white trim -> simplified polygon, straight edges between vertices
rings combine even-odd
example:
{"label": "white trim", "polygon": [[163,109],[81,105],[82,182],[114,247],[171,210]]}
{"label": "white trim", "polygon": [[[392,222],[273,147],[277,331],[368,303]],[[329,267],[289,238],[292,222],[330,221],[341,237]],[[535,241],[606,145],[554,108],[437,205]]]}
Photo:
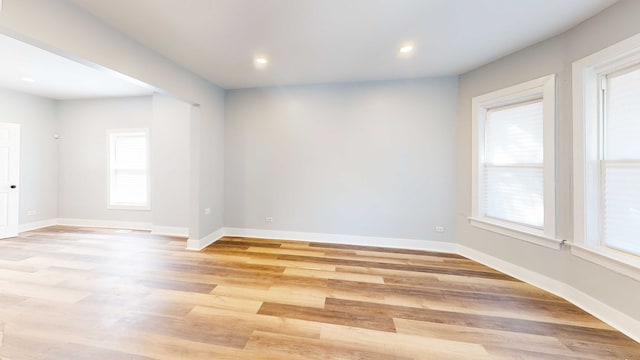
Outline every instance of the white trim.
{"label": "white trim", "polygon": [[422,250],[451,253],[456,253],[456,243],[411,239],[378,237],[334,234],[284,231],[257,229],[231,228],[224,228],[224,236],[248,237],[255,238],[318,242],[326,243],[350,245],[375,246],[390,248]]}
{"label": "white trim", "polygon": [[479,228],[497,233],[525,241],[557,250],[561,249],[562,240],[548,237],[541,231],[537,233],[532,229],[526,226],[519,226],[515,224],[487,218],[480,219],[478,218],[469,217],[469,223],[474,226]]}
{"label": "white trim", "polygon": [[457,253],[468,258],[483,264],[525,282],[561,297],[615,328],[630,337],[636,341],[640,342],[640,320],[635,319],[625,314],[569,285],[535,272],[462,245],[457,245]]}
{"label": "white trim", "polygon": [[571,253],[576,256],[599,265],[627,276],[637,281],[640,281],[640,268],[637,256],[627,254],[623,252],[619,252],[603,246],[595,248],[575,243],[571,245]]}
{"label": "white trim", "polygon": [[565,284],[561,282],[524,268],[509,262],[492,256],[477,250],[458,244],[457,247],[457,253],[470,259],[495,269],[501,272],[538,287],[544,290],[560,296],[563,291]]}
{"label": "white trim", "polygon": [[544,203],[544,229],[545,237],[551,238],[555,238],[557,234],[556,229],[556,145],[557,110],[556,79],[555,74],[538,79],[543,83],[543,154],[544,160],[543,181],[544,191],[543,195]]}
{"label": "white trim", "polygon": [[569,285],[565,285],[564,294],[556,294],[611,326],[636,341],[640,343],[640,321],[629,316],[606,304],[592,297]]}
{"label": "white trim", "polygon": [[198,251],[202,250],[220,239],[225,236],[226,236],[225,232],[225,228],[221,228],[217,230],[200,239],[195,239],[189,238],[187,241],[187,250],[193,250]]}
{"label": "white trim", "polygon": [[635,279],[640,280],[640,256],[626,254],[601,245],[602,234],[601,169],[601,136],[599,127],[601,116],[601,76],[640,62],[640,33],[572,63],[573,119],[573,238],[571,253],[574,255]]}
{"label": "white trim", "polygon": [[[557,112],[556,99],[556,74],[546,76],[481,95],[472,98],[472,144],[471,148],[472,170],[472,185],[471,224],[478,227],[515,237],[522,240],[549,247],[557,247],[560,242],[555,239],[556,233],[556,164],[555,153],[556,141],[555,137]],[[544,161],[543,166],[544,228],[540,234],[536,234],[535,228],[511,223],[506,221],[499,224],[494,221],[485,217],[482,206],[483,200],[481,166],[484,162],[484,123],[489,109],[541,98],[543,103],[543,141]],[[505,232],[510,229],[514,231]]]}
{"label": "white trim", "polygon": [[86,219],[68,218],[53,218],[19,225],[19,232],[25,232],[47,227],[59,225],[66,226],[89,227],[126,229],[150,231],[151,235],[161,235],[188,238],[189,229],[186,227],[174,227],[153,225],[150,223],[109,220]]}
{"label": "white trim", "polygon": [[[575,243],[579,238],[582,243],[586,233],[586,225],[590,222],[584,221],[587,214],[585,210],[585,204],[591,202],[586,197],[585,188],[590,187],[586,180],[587,171],[586,160],[588,154],[586,150],[586,137],[587,129],[586,124],[591,122],[586,120],[585,115],[597,110],[597,102],[590,100],[591,98],[584,95],[588,92],[584,88],[595,86],[587,84],[596,80],[591,77],[585,77],[585,72],[579,62],[574,62],[572,71],[573,109],[573,187],[574,194],[573,199],[574,228],[573,231]],[[599,221],[594,221],[591,226],[595,226]],[[592,110],[584,111],[587,106]]]}
{"label": "white trim", "polygon": [[189,231],[188,227],[175,227],[167,226],[151,225],[151,235],[162,235],[167,236],[182,237],[187,238],[189,235]]}
{"label": "white trim", "polygon": [[47,227],[58,225],[58,219],[56,218],[53,218],[49,219],[43,220],[21,224],[19,226],[19,231],[20,233],[34,230]]}
{"label": "white trim", "polygon": [[132,222],[112,220],[79,219],[69,218],[59,218],[58,221],[58,225],[70,226],[85,227],[112,228],[126,229],[139,230],[143,230],[150,231],[152,226],[151,223],[136,222]]}
{"label": "white trim", "polygon": [[574,71],[576,67],[583,68],[587,68],[602,64],[612,69],[617,68],[617,63],[621,58],[636,57],[640,58],[640,33],[633,36],[594,53],[574,62],[573,67]]}

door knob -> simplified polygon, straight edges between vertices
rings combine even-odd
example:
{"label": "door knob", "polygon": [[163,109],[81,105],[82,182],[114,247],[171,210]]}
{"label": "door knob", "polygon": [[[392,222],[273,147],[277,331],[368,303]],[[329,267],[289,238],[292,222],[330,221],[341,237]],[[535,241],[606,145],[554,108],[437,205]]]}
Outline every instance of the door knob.
{"label": "door knob", "polygon": [[10,188],[12,189],[14,189],[18,186],[16,185],[11,185]]}

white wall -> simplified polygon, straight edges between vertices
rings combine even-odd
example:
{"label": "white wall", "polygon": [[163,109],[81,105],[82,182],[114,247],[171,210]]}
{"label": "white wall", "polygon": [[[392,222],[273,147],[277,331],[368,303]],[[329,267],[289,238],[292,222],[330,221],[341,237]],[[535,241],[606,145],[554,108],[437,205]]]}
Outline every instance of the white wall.
{"label": "white wall", "polygon": [[571,64],[578,59],[640,32],[640,1],[622,1],[564,34],[540,43],[460,76],[459,93],[457,212],[457,239],[460,244],[506,261],[570,286],[634,319],[640,320],[640,283],[630,278],[576,257],[565,251],[552,250],[470,226],[467,219],[470,214],[471,202],[471,98],[495,90],[553,73],[558,74],[558,102],[557,161],[558,167],[557,190],[557,220],[558,238],[572,241],[572,121]]}
{"label": "white wall", "polygon": [[153,104],[151,96],[89,100],[68,100],[58,102],[59,140],[59,168],[58,217],[64,219],[81,219],[121,221],[139,223],[152,224],[152,212],[145,210],[127,210],[107,209],[108,189],[108,160],[107,129],[151,128],[153,116],[152,108]]}
{"label": "white wall", "polygon": [[[454,226],[457,78],[451,77],[438,79],[237,90],[228,91],[225,107],[225,227],[369,236],[454,242]],[[446,233],[434,233],[435,225],[446,227]],[[265,222],[267,216],[273,217],[273,223]]]}
{"label": "white wall", "polygon": [[[198,117],[192,117],[192,130],[198,137],[192,144],[191,160],[192,168],[191,186],[192,194],[189,206],[193,215],[190,236],[196,239],[204,237],[222,226],[223,176],[223,155],[224,149],[223,124],[224,91],[102,23],[94,17],[67,2],[44,0],[4,0],[0,20],[0,32],[7,34],[54,52],[109,68],[157,87],[175,97],[190,103],[199,104]],[[201,213],[207,207],[212,207],[212,213],[206,216]],[[198,144],[207,144],[204,146],[193,146]],[[195,194],[202,195],[198,199]]]}
{"label": "white wall", "polygon": [[[198,162],[201,175],[195,180],[199,181],[196,194],[199,202],[199,212],[200,224],[199,229],[201,238],[218,230],[223,227],[223,220],[225,188],[224,170],[225,118],[225,91],[220,91],[211,101],[211,106],[199,106],[198,115],[195,119],[201,119],[192,132],[192,137],[198,137]],[[204,209],[211,209],[210,215],[204,214]]]}
{"label": "white wall", "polygon": [[190,137],[191,105],[164,95],[153,95],[152,123],[150,136],[151,168],[151,193],[152,229],[156,230],[162,227],[179,228],[189,228],[190,152]]}
{"label": "white wall", "polygon": [[[21,125],[21,155],[19,188],[20,192],[20,204],[19,223],[22,225],[57,218],[58,156],[58,142],[52,137],[56,133],[57,123],[55,115],[56,103],[51,100],[12,91],[0,89],[0,122],[17,123]],[[27,211],[35,209],[36,215],[28,216]]]}
{"label": "white wall", "polygon": [[[67,100],[58,102],[57,113],[60,137],[59,164],[58,215],[65,223],[77,224],[109,221],[117,223],[135,223],[133,226],[169,234],[184,234],[189,227],[190,163],[190,137],[191,105],[164,95],[84,100]],[[108,190],[108,162],[107,129],[130,129],[145,128],[150,129],[150,156],[151,210],[124,210],[107,208]]]}

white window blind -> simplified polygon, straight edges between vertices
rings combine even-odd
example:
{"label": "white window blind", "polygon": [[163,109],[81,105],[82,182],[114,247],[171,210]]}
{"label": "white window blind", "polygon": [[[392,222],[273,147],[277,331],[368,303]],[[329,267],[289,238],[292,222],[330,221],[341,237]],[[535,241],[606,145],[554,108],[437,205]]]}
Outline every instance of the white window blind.
{"label": "white window blind", "polygon": [[604,245],[640,255],[640,67],[636,67],[608,74],[603,82],[605,93],[603,132],[603,147],[601,173],[602,199],[602,223],[603,229],[602,240]]}
{"label": "white window blind", "polygon": [[144,208],[149,206],[149,200],[148,155],[148,133],[144,131],[130,132],[110,132],[109,136],[110,152],[110,184],[109,205],[113,207],[133,207]]}
{"label": "white window blind", "polygon": [[485,216],[540,228],[544,227],[544,201],[543,130],[543,103],[541,99],[488,109],[485,122],[483,177],[483,199],[482,204]]}

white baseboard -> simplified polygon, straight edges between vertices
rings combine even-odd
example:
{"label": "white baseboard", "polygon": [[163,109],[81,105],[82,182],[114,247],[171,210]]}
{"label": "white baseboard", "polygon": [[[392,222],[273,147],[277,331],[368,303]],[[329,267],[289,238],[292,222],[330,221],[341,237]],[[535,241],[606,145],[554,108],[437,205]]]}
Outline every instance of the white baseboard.
{"label": "white baseboard", "polygon": [[506,274],[563,298],[608,324],[625,334],[636,341],[640,342],[640,321],[637,320],[627,315],[567,284],[556,280],[519,266],[462,245],[458,245],[458,254],[495,269]]}
{"label": "white baseboard", "polygon": [[51,226],[54,226],[58,224],[58,219],[54,218],[50,219],[49,219],[32,222],[28,223],[20,224],[19,227],[19,232],[25,232]]}
{"label": "white baseboard", "polygon": [[224,236],[225,236],[224,229],[225,228],[221,228],[217,230],[200,239],[195,239],[189,238],[187,241],[187,249],[190,250],[200,251],[210,245]]}
{"label": "white baseboard", "polygon": [[477,262],[495,269],[520,280],[528,283],[559,296],[564,290],[565,284],[561,282],[511,263],[476,250],[459,244],[457,253]]}
{"label": "white baseboard", "polygon": [[151,225],[151,235],[159,235],[179,237],[183,237],[187,238],[189,235],[189,227],[177,227],[163,226]]}
{"label": "white baseboard", "polygon": [[565,291],[563,297],[568,301],[625,334],[640,344],[640,321],[632,318],[610,306],[568,285],[565,285]]}
{"label": "white baseboard", "polygon": [[185,227],[174,227],[153,225],[150,223],[135,222],[89,219],[60,218],[54,218],[45,220],[22,224],[19,225],[19,232],[23,232],[56,225],[86,227],[115,228],[151,231],[152,234],[159,235],[182,237],[188,237],[189,229]]}
{"label": "white baseboard", "polygon": [[285,240],[318,242],[349,245],[375,246],[391,248],[408,249],[453,253],[456,251],[456,244],[447,242],[443,242],[411,239],[377,237],[320,233],[298,232],[257,229],[231,228],[224,228],[224,236],[230,236]]}
{"label": "white baseboard", "polygon": [[60,218],[58,221],[58,225],[69,226],[88,227],[111,228],[117,228],[137,230],[145,230],[150,231],[152,226],[151,227],[151,223],[135,222],[120,221],[108,220],[84,219]]}

